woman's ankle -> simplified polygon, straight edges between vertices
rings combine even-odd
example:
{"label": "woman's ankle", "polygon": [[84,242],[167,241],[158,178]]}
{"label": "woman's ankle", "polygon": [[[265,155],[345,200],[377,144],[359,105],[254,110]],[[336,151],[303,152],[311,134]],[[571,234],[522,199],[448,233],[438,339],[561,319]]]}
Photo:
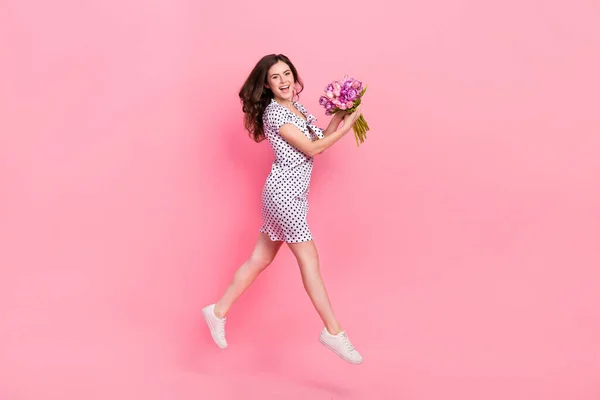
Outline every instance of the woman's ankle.
{"label": "woman's ankle", "polygon": [[216,303],[214,309],[214,314],[219,318],[224,318],[226,314],[226,311],[223,311],[219,303]]}
{"label": "woman's ankle", "polygon": [[342,327],[338,324],[334,324],[336,325],[326,325],[326,328],[328,332],[332,335],[337,335],[343,331]]}

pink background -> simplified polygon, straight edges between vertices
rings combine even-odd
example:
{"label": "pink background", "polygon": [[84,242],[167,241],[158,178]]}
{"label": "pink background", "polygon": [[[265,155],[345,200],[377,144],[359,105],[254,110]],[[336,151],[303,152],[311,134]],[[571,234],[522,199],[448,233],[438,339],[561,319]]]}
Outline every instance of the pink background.
{"label": "pink background", "polygon": [[[571,400],[600,399],[600,122],[598,94],[600,90],[600,3],[594,0],[477,2],[432,0],[395,4],[382,0],[334,2],[231,2],[125,0],[44,2],[4,0],[0,14],[0,135],[0,399],[350,399]],[[228,324],[229,348],[223,352],[213,345],[201,319],[200,307],[215,300],[254,244],[260,220],[260,190],[273,158],[267,143],[254,144],[243,130],[237,92],[256,60],[269,52],[284,52],[294,61],[307,85],[301,100],[324,127],[327,120],[316,102],[324,84],[348,72],[370,85],[363,110],[373,132],[359,149],[350,135],[315,161],[309,218],[320,250],[323,273],[338,316],[366,360],[360,367],[346,364],[317,343],[321,324],[303,290],[297,266],[287,247],[232,310]]]}

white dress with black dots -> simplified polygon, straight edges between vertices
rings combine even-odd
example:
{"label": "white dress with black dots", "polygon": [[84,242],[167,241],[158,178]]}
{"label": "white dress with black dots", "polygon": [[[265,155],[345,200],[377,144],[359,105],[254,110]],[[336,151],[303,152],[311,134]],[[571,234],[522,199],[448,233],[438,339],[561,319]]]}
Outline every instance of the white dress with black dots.
{"label": "white dress with black dots", "polygon": [[302,104],[293,101],[294,106],[305,116],[306,120],[300,117],[284,106],[272,99],[263,114],[263,122],[265,135],[273,149],[275,158],[272,165],[271,171],[262,190],[262,225],[259,231],[267,234],[271,240],[292,243],[308,241],[312,240],[312,235],[307,222],[309,188],[313,164],[313,158],[306,155],[283,139],[279,132],[279,128],[286,123],[293,124],[312,141],[323,138],[323,130],[314,125],[315,117],[309,114]]}

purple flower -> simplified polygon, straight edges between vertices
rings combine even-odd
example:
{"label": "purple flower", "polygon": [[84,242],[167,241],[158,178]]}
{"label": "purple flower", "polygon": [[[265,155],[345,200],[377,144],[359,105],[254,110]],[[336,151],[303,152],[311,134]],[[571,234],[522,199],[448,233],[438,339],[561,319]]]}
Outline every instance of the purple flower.
{"label": "purple flower", "polygon": [[334,87],[333,84],[329,83],[331,84],[327,85],[326,91],[328,92],[332,92],[334,91]]}
{"label": "purple flower", "polygon": [[349,89],[347,93],[347,100],[353,101],[357,98],[358,94],[357,90],[353,89]]}
{"label": "purple flower", "polygon": [[345,81],[344,82],[342,86],[344,90],[345,89],[347,90],[351,88],[353,84],[353,80],[350,79]]}
{"label": "purple flower", "polygon": [[325,106],[329,101],[329,99],[325,96],[321,96],[319,100],[319,104],[322,106]]}
{"label": "purple flower", "polygon": [[346,101],[348,94],[347,90],[343,89],[340,92],[339,100],[343,102]]}

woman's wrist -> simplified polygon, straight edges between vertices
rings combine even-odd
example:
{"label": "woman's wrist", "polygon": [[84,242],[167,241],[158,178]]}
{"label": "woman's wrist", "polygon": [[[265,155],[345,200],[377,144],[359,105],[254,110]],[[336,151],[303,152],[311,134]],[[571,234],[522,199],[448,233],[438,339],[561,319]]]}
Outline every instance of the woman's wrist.
{"label": "woman's wrist", "polygon": [[332,118],[334,121],[341,122],[344,118],[343,112],[338,112],[334,114]]}

